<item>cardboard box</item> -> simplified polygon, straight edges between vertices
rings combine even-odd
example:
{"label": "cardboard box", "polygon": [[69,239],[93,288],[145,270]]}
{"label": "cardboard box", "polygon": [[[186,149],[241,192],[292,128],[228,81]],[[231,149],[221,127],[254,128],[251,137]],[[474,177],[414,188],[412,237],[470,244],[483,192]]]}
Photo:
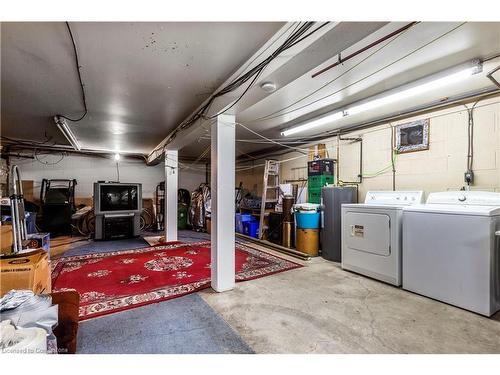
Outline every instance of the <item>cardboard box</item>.
{"label": "cardboard box", "polygon": [[23,195],[24,199],[28,201],[33,202],[34,198],[34,181],[32,180],[22,180],[21,183],[22,183]]}
{"label": "cardboard box", "polygon": [[0,259],[0,296],[2,296],[12,289],[26,289],[31,290],[36,294],[46,294],[51,292],[51,279],[50,268],[47,251],[41,250],[36,250],[32,252],[20,255],[10,256],[6,256]]}
{"label": "cardboard box", "polygon": [[1,239],[0,237],[0,253],[3,254],[8,254],[12,251],[13,237],[12,229],[12,225],[8,224],[1,224],[0,222]]}

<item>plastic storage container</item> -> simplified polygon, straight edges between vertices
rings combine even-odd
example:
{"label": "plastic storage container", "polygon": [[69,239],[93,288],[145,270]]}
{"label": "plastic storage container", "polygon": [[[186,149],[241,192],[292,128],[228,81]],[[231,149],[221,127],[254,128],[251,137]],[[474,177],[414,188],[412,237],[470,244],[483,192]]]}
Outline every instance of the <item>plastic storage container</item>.
{"label": "plastic storage container", "polygon": [[308,164],[308,176],[319,175],[333,175],[334,173],[334,165],[335,161],[332,159],[318,159],[320,160],[309,161]]}
{"label": "plastic storage container", "polygon": [[320,213],[318,212],[313,213],[305,212],[295,212],[295,217],[297,228],[304,229],[316,229],[320,228]]}
{"label": "plastic storage container", "polygon": [[255,220],[251,220],[253,221],[247,221],[243,223],[243,227],[244,229],[243,233],[248,236],[255,238],[258,238],[259,226],[259,222]]}
{"label": "plastic storage container", "polygon": [[308,188],[311,189],[320,189],[325,186],[329,184],[331,184],[330,185],[334,183],[334,179],[333,175],[314,175],[308,177]]}
{"label": "plastic storage container", "polygon": [[321,188],[308,188],[308,201],[309,203],[320,204],[321,202]]}
{"label": "plastic storage container", "polygon": [[244,214],[236,213],[235,218],[235,228],[236,232],[240,233],[244,233],[244,223],[250,221],[254,220],[253,216],[250,214]]}
{"label": "plastic storage container", "polygon": [[312,204],[298,204],[294,206],[294,213],[295,217],[296,227],[302,229],[316,229],[320,228],[320,223],[321,215],[319,211],[321,207],[317,204]]}

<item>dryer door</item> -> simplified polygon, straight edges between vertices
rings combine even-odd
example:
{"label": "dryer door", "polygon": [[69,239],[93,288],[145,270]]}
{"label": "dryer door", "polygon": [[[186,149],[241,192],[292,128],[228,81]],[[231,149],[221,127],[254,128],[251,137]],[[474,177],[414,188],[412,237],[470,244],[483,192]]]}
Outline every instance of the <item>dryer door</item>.
{"label": "dryer door", "polygon": [[390,217],[385,214],[376,214],[357,212],[346,212],[345,218],[346,222],[343,224],[347,226],[346,239],[346,244],[349,249],[356,250],[382,256],[389,256],[391,252],[390,241]]}

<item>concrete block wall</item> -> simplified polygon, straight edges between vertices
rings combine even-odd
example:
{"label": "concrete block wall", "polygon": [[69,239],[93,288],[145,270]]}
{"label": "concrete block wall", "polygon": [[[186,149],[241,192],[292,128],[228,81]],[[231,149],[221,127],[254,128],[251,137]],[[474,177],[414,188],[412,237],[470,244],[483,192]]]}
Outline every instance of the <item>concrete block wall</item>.
{"label": "concrete block wall", "polygon": [[[468,113],[464,106],[460,105],[364,130],[347,134],[346,137],[363,137],[363,174],[367,175],[360,187],[360,199],[364,199],[366,192],[370,190],[392,190],[392,170],[376,176],[369,176],[391,164],[391,126],[426,118],[430,119],[430,138],[429,150],[396,155],[396,190],[414,189],[423,190],[428,194],[429,192],[460,189],[464,184],[464,173],[466,169]],[[475,175],[474,190],[500,191],[500,96],[478,102],[474,114],[474,156],[473,167]],[[356,181],[359,170],[359,143],[352,143],[341,140],[339,150],[340,181]],[[279,160],[297,159],[281,163],[281,180],[307,178],[307,156],[296,152],[290,152],[278,157]],[[237,173],[235,182],[244,181],[246,187],[257,184],[260,194],[262,187],[262,170],[250,170]],[[334,137],[323,140],[331,158],[336,158],[338,140]],[[264,163],[261,159],[255,164]]]}

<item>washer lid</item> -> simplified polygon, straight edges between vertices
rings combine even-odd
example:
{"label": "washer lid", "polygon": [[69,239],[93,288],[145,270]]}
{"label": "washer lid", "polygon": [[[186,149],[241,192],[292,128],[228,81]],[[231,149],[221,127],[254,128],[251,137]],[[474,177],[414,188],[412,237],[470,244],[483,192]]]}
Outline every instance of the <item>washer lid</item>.
{"label": "washer lid", "polygon": [[404,211],[437,212],[455,214],[484,215],[491,216],[500,215],[500,193],[479,191],[450,191],[446,192],[438,192],[429,194],[426,205],[418,205],[411,207],[406,207]]}
{"label": "washer lid", "polygon": [[419,204],[423,202],[423,191],[368,191],[365,198],[365,204],[383,205],[400,206],[404,206],[416,204]]}

